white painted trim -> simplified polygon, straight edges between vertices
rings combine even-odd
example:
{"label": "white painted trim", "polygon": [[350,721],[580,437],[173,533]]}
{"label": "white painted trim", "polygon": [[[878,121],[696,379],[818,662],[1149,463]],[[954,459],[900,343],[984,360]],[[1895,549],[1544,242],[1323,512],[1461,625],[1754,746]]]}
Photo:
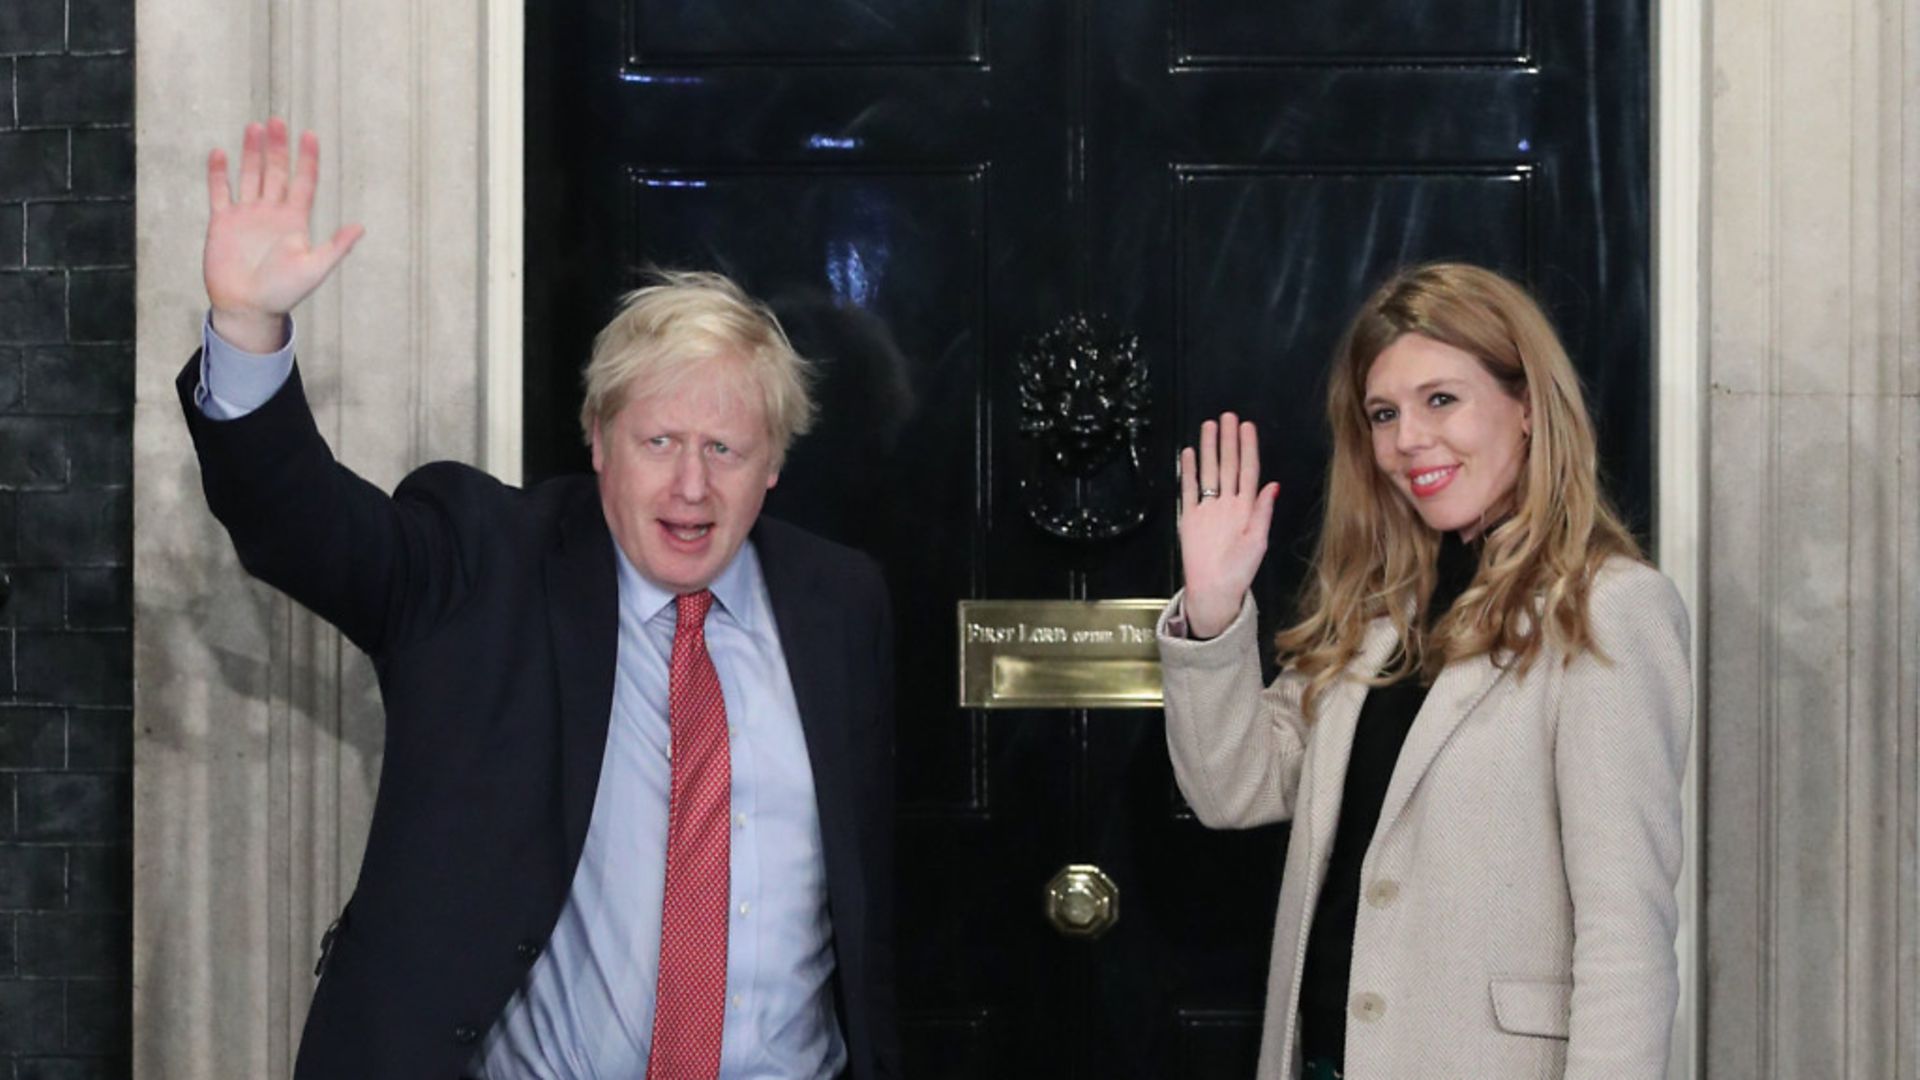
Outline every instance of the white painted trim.
{"label": "white painted trim", "polygon": [[483,200],[485,259],[483,274],[483,366],[482,467],[506,483],[520,483],[523,451],[524,178],[524,62],[525,38],[524,5],[518,0],[486,0],[485,23],[486,73],[483,114],[486,172]]}
{"label": "white painted trim", "polygon": [[1687,770],[1682,790],[1685,855],[1678,887],[1680,996],[1668,1073],[1669,1080],[1694,1080],[1702,1074],[1704,977],[1703,890],[1700,870],[1704,856],[1701,787],[1705,685],[1704,591],[1706,395],[1705,300],[1708,277],[1704,261],[1706,116],[1705,20],[1707,0],[1661,0],[1654,30],[1654,121],[1656,458],[1655,556],[1663,571],[1674,581],[1691,616],[1695,701]]}

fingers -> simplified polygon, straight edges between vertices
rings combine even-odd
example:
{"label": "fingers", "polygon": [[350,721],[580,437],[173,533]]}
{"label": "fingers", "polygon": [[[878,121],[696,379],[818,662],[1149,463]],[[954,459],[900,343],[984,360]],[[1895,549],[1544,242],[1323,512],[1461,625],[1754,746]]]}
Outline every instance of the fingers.
{"label": "fingers", "polygon": [[1256,425],[1250,421],[1241,423],[1239,433],[1239,454],[1238,491],[1251,495],[1259,488],[1260,460]]}
{"label": "fingers", "polygon": [[[1200,498],[1267,498],[1270,508],[1272,497],[1259,485],[1260,461],[1257,428],[1253,422],[1242,420],[1232,411],[1225,411],[1217,420],[1207,420],[1202,423],[1197,455],[1193,448],[1182,450],[1181,458],[1182,506],[1192,507]],[[1189,491],[1197,480],[1197,491]]]}
{"label": "fingers", "polygon": [[[290,162],[288,127],[283,119],[274,116],[267,124],[251,123],[245,129],[238,186],[231,196],[232,202],[281,201],[289,196]],[[303,159],[312,137],[309,132],[302,140]],[[305,192],[310,202],[311,183]],[[317,156],[317,142],[312,142],[312,148]],[[310,163],[302,160],[303,169]]]}
{"label": "fingers", "polygon": [[1216,486],[1222,498],[1235,498],[1239,493],[1241,437],[1240,432],[1241,423],[1235,414],[1230,411],[1222,413],[1219,423],[1220,447],[1219,478]]}
{"label": "fingers", "polygon": [[259,201],[264,151],[265,128],[256,122],[246,126],[243,144],[239,182],[234,201],[244,204]]}
{"label": "fingers", "polygon": [[289,192],[289,201],[301,210],[310,210],[318,181],[319,155],[319,143],[313,132],[309,131],[302,134],[299,146],[297,167]]}
{"label": "fingers", "polygon": [[1270,482],[1261,488],[1254,502],[1251,526],[1260,535],[1265,535],[1270,531],[1272,518],[1280,487],[1279,482]]}
{"label": "fingers", "polygon": [[216,213],[225,209],[230,205],[230,189],[228,173],[228,160],[224,150],[215,147],[209,154],[207,164],[207,174],[208,194],[210,210]]}
{"label": "fingers", "polygon": [[1200,491],[1217,494],[1219,485],[1219,430],[1215,420],[1207,420],[1202,423],[1198,451],[1198,475]]}
{"label": "fingers", "polygon": [[262,179],[260,196],[263,201],[280,202],[286,199],[290,171],[289,162],[288,128],[284,120],[278,117],[272,117],[266,128],[265,167]]}
{"label": "fingers", "polygon": [[342,226],[327,243],[317,248],[314,254],[323,267],[319,277],[325,278],[347,256],[365,232],[364,226],[356,223]]}

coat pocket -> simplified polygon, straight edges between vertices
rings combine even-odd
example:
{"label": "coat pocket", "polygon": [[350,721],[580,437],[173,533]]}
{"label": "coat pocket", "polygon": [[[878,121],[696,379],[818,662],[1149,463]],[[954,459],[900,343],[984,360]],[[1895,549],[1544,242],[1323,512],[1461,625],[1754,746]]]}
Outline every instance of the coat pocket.
{"label": "coat pocket", "polygon": [[1510,1034],[1560,1039],[1569,1038],[1571,984],[1555,980],[1516,978],[1493,978],[1489,984],[1496,1023],[1501,1030]]}

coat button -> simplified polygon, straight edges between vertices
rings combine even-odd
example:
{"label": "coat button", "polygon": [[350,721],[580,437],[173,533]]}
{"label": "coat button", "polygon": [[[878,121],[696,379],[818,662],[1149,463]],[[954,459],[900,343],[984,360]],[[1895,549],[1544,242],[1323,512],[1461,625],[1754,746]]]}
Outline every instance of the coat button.
{"label": "coat button", "polygon": [[1375,881],[1367,891],[1367,898],[1370,905],[1375,908],[1382,909],[1390,906],[1398,899],[1401,889],[1399,884],[1395,881],[1383,879]]}
{"label": "coat button", "polygon": [[464,1046],[474,1044],[479,1039],[479,1031],[471,1025],[462,1024],[455,1027],[453,1034],[454,1041],[458,1044]]}
{"label": "coat button", "polygon": [[531,962],[538,958],[542,950],[539,943],[531,940],[527,940],[519,943],[515,948],[515,954],[523,962]]}
{"label": "coat button", "polygon": [[1372,992],[1364,992],[1354,996],[1351,1005],[1351,1013],[1357,1019],[1364,1022],[1376,1021],[1384,1015],[1386,1004],[1383,996]]}

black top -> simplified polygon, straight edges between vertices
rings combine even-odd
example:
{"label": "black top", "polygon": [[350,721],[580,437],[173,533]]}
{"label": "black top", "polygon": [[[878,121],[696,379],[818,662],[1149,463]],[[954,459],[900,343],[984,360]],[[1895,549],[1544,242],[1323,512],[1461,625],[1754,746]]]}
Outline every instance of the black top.
{"label": "black top", "polygon": [[[1304,1059],[1326,1059],[1338,1065],[1344,1064],[1344,1042],[1353,940],[1361,887],[1361,870],[1401,748],[1429,691],[1416,671],[1394,683],[1371,688],[1359,713],[1332,852],[1309,932],[1300,999],[1301,1046]],[[1430,629],[1469,585],[1478,566],[1478,549],[1451,532],[1444,535],[1438,560],[1436,588],[1427,609],[1426,624]]]}

